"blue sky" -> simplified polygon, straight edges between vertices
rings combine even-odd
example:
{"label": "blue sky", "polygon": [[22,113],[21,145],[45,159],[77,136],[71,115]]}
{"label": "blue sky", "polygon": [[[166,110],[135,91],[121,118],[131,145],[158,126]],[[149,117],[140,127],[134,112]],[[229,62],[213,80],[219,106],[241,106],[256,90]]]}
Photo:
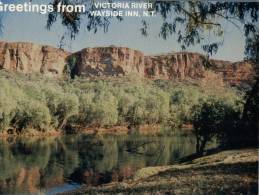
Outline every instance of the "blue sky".
{"label": "blue sky", "polygon": [[[72,41],[68,41],[65,50],[76,51],[86,47],[108,46],[110,45],[123,46],[137,49],[147,54],[155,54],[181,50],[175,36],[171,36],[166,40],[164,40],[158,36],[159,30],[161,23],[161,19],[158,17],[149,18],[148,21],[150,22],[149,31],[149,36],[147,37],[142,36],[140,32],[141,22],[141,18],[134,18],[125,18],[123,22],[119,22],[115,21],[111,23],[109,30],[106,34],[100,31],[95,34],[86,30],[86,25],[82,24],[80,34]],[[59,23],[54,24],[50,31],[45,28],[47,19],[47,15],[43,15],[35,13],[6,13],[3,15],[4,27],[3,33],[0,39],[6,41],[14,41],[31,42],[49,45],[57,47],[61,38],[65,31],[65,28]],[[213,58],[234,61],[242,60],[244,56],[244,38],[241,31],[237,30],[232,24],[226,24],[226,31],[224,39],[224,44]],[[199,45],[194,47],[188,48],[188,51],[203,52]],[[7,2],[19,2],[13,0]],[[1,1],[5,3],[8,1]]]}

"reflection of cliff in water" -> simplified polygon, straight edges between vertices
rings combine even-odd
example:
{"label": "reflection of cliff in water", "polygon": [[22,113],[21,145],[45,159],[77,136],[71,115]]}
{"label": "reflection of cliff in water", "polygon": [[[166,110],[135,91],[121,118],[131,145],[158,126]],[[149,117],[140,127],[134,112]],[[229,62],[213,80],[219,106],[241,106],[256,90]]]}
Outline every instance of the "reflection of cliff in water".
{"label": "reflection of cliff in water", "polygon": [[29,139],[5,140],[0,140],[0,193],[29,192],[35,192],[68,183],[84,183],[90,185],[96,185],[113,181],[121,181],[131,177],[134,172],[139,168],[150,166],[170,164],[175,160],[194,152],[195,148],[195,138],[191,135],[178,135],[170,137],[161,137],[132,135],[128,136],[107,136],[100,138],[91,136],[78,135],[74,136],[68,136],[57,138],[49,138],[39,139],[33,138]]}

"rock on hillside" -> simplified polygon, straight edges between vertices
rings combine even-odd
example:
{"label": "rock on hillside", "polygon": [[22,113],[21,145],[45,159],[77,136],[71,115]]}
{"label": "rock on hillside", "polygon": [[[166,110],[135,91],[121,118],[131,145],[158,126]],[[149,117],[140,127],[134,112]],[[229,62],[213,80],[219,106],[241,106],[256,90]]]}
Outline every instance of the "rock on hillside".
{"label": "rock on hillside", "polygon": [[[206,78],[208,69],[214,72],[219,76],[227,83],[232,86],[236,86],[242,84],[249,84],[253,78],[254,74],[252,64],[248,62],[244,61],[238,62],[233,62],[213,59],[207,60],[206,56],[198,53],[184,52],[177,52],[173,53],[151,56],[145,56],[145,71],[146,77],[160,79],[175,79],[182,80],[191,78],[193,79],[202,78]],[[208,67],[207,71],[205,67]]]}
{"label": "rock on hillside", "polygon": [[217,60],[212,59],[207,61],[205,56],[199,53],[181,52],[172,53],[160,55],[145,55],[141,52],[130,48],[112,46],[108,47],[86,48],[72,54],[63,50],[48,46],[44,46],[31,43],[16,43],[0,42],[0,69],[5,69],[27,73],[37,72],[56,77],[61,77],[65,66],[68,62],[66,61],[71,57],[75,57],[76,61],[75,67],[73,67],[73,73],[79,76],[95,77],[98,76],[121,76],[133,74],[152,79],[168,79],[172,80],[199,79],[206,79],[207,71],[206,67],[207,67],[221,78],[227,83],[234,86],[249,83],[253,77],[253,70],[252,65],[247,62],[233,62]]}
{"label": "rock on hillside", "polygon": [[32,43],[28,43],[16,42],[18,43],[0,42],[0,69],[6,69],[26,73],[31,73],[35,72],[53,76],[61,76],[63,72],[64,67],[66,63],[66,58],[70,53],[63,51],[63,50],[48,46],[44,46]]}
{"label": "rock on hillside", "polygon": [[194,79],[203,77],[204,75],[205,69],[204,64],[206,60],[205,56],[202,55],[197,53],[179,52],[177,53],[172,53],[160,55],[149,56],[145,56],[145,72],[146,76],[150,78],[169,79],[176,79],[183,80],[187,78],[194,78]]}
{"label": "rock on hillside", "polygon": [[223,79],[226,83],[228,83],[233,86],[236,86],[242,84],[248,84],[253,80],[254,74],[254,70],[252,64],[248,62],[244,61],[236,62],[232,62],[217,60],[212,60],[210,61],[211,65],[211,69],[217,73],[222,75]]}
{"label": "rock on hillside", "polygon": [[111,47],[87,48],[84,49],[74,54],[77,60],[75,71],[77,75],[92,76],[123,76],[132,73],[136,74],[143,77],[144,75],[144,55],[142,52],[128,48],[111,46]]}

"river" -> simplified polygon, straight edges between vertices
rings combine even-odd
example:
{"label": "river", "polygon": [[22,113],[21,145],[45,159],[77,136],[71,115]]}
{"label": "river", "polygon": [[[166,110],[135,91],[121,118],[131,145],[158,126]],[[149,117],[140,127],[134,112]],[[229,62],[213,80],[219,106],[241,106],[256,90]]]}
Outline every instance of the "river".
{"label": "river", "polygon": [[171,164],[178,159],[195,152],[195,146],[196,142],[193,134],[189,132],[180,133],[179,132],[169,136],[156,136],[135,134],[118,136],[110,135],[97,136],[89,135],[70,135],[58,137],[36,138],[12,138],[0,139],[0,194],[53,194],[79,188],[82,184],[87,185],[98,185],[110,182],[121,181],[130,178],[135,171],[141,168],[149,166],[166,165]]}

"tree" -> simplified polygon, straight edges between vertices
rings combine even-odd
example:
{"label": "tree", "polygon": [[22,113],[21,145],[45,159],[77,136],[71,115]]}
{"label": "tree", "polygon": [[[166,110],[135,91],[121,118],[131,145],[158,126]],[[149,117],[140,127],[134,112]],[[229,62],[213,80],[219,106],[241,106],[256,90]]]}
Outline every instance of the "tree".
{"label": "tree", "polygon": [[77,60],[76,56],[72,56],[67,59],[67,63],[64,68],[63,72],[66,76],[68,79],[76,77],[75,76],[75,69],[77,61]]}
{"label": "tree", "polygon": [[69,118],[73,116],[74,115],[78,114],[79,110],[79,101],[77,96],[72,94],[65,94],[64,93],[65,97],[61,99],[59,104],[57,108],[57,112],[59,124],[58,128],[61,129],[63,129],[65,126]]}
{"label": "tree", "polygon": [[0,93],[0,132],[2,132],[7,129],[10,125],[10,123],[13,117],[15,108],[17,105],[15,100],[11,98],[8,98],[1,90]]}
{"label": "tree", "polygon": [[208,100],[203,100],[198,104],[193,107],[193,120],[192,122],[194,126],[197,143],[196,144],[196,151],[198,154],[202,154],[205,148],[207,143],[212,141],[214,139],[219,138],[220,144],[227,133],[233,129],[237,129],[239,119],[240,115],[240,111],[231,105],[228,104],[222,100],[213,98],[206,99]]}
{"label": "tree", "polygon": [[35,101],[31,99],[31,100],[25,99],[27,100],[22,100],[19,102],[17,102],[17,107],[15,111],[14,117],[13,117],[11,122],[12,126],[20,132],[25,129],[29,129],[46,130],[50,127],[51,120],[51,116],[50,115],[49,110],[45,105],[40,102]]}
{"label": "tree", "polygon": [[[94,6],[94,1],[84,0],[54,0],[50,3],[52,4],[54,8],[54,12],[51,12],[48,16],[47,24],[47,28],[50,29],[53,24],[57,21],[58,16],[60,17],[62,25],[63,25],[67,28],[69,37],[73,40],[79,32],[81,26],[81,22],[82,18],[87,20],[86,25],[87,30],[90,31],[97,32],[97,30],[101,28],[105,32],[107,31],[110,24],[110,21],[111,17],[107,17],[93,16],[91,15],[91,11],[98,9]],[[57,10],[58,4],[65,5],[63,6],[69,5],[84,4],[86,5],[84,6],[88,8],[85,13],[71,12],[58,12]],[[120,22],[122,19],[121,17],[117,17],[117,18]],[[64,39],[64,37],[61,38]],[[106,1],[109,2],[111,1]]]}
{"label": "tree", "polygon": [[[211,42],[208,44],[203,44],[202,41],[206,40],[206,33],[213,33],[217,37],[221,37],[224,33],[224,21],[232,24],[239,29],[243,26],[244,33],[247,41],[253,41],[253,37],[258,36],[258,27],[257,23],[258,17],[259,4],[255,2],[220,2],[188,1],[163,2],[155,1],[155,6],[156,12],[160,14],[164,21],[161,27],[160,35],[166,39],[168,35],[177,34],[179,43],[184,49],[187,46],[197,44],[202,44],[202,48],[209,53],[217,52],[218,46],[223,44],[223,39],[219,42]],[[249,56],[251,47],[246,47],[248,56]],[[171,18],[170,15],[172,12],[175,13]],[[258,52],[258,48],[254,48],[253,50],[257,49]]]}
{"label": "tree", "polygon": [[92,93],[83,94],[80,100],[80,108],[78,120],[79,120],[81,124],[100,127],[116,125],[118,121],[118,108],[117,110],[118,104],[117,99],[110,92],[106,90],[98,92],[96,94]]}
{"label": "tree", "polygon": [[[242,27],[246,38],[246,54],[249,59],[256,60],[256,55],[258,52],[258,41],[259,31],[257,23],[258,21],[258,17],[259,3],[255,2],[231,2],[211,1],[207,2],[203,1],[165,1],[153,0],[153,11],[163,19],[159,34],[161,38],[165,39],[171,35],[176,35],[179,43],[183,49],[191,45],[200,44],[204,50],[211,54],[216,52],[219,46],[223,45],[224,39],[224,23],[231,23],[234,27],[239,29],[240,31]],[[48,15],[47,28],[50,29],[53,23],[57,22],[57,17],[60,16],[61,22],[67,29],[72,40],[79,32],[82,25],[82,20],[86,20],[86,27],[88,31],[92,31],[96,33],[99,29],[103,29],[106,33],[110,24],[111,17],[92,16],[90,12],[97,9],[94,5],[94,1],[84,0],[80,1],[76,0],[53,0],[52,4],[56,10]],[[77,4],[84,4],[88,8],[85,13],[79,13],[57,12],[57,6],[60,2],[62,5]],[[148,35],[148,29],[152,24],[144,20],[143,19],[140,31],[143,35]],[[221,39],[215,42],[204,43],[212,40],[207,37],[208,33],[212,34]],[[118,21],[122,21],[123,17],[117,17]],[[110,0],[106,0],[107,2],[111,2]]]}
{"label": "tree", "polygon": [[253,146],[257,146],[258,139],[259,121],[259,80],[257,75],[257,78],[252,90],[247,93],[246,102],[244,106],[244,109],[242,119],[242,127],[243,129],[242,134],[244,138],[248,138],[243,141],[245,141],[245,145]]}

